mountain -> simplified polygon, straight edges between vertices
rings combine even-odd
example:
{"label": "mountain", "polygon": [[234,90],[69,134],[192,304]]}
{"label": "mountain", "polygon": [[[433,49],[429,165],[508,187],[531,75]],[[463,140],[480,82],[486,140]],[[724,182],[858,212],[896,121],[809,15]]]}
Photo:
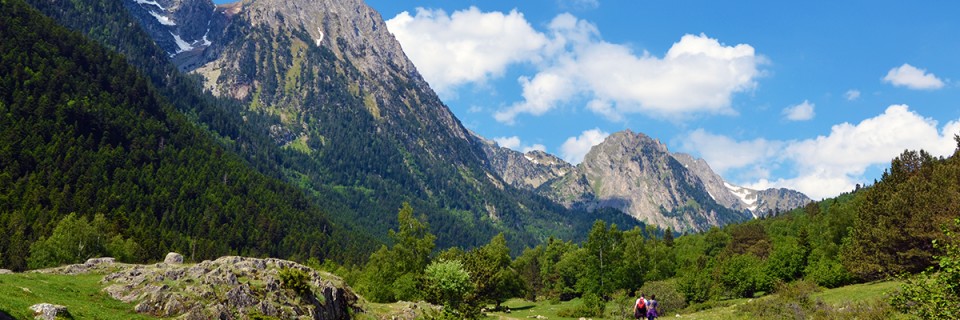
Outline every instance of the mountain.
{"label": "mountain", "polygon": [[672,153],[675,159],[681,162],[688,169],[699,177],[712,197],[720,204],[728,208],[738,211],[749,210],[754,217],[769,216],[781,212],[785,212],[795,208],[801,207],[812,201],[809,197],[797,191],[784,188],[770,188],[762,190],[757,190],[734,185],[727,182],[710,168],[706,161],[683,153]]}
{"label": "mountain", "polygon": [[522,153],[506,148],[499,147],[495,142],[476,136],[483,144],[483,150],[489,160],[490,169],[509,184],[517,188],[533,190],[539,187],[548,181],[564,175],[573,170],[574,166],[553,155],[537,150]]}
{"label": "mountain", "polygon": [[537,151],[522,153],[500,147],[492,142],[485,143],[485,150],[491,160],[491,169],[516,187],[534,190],[569,207],[590,210],[601,208],[614,208],[627,213],[638,220],[679,231],[701,231],[707,228],[746,220],[775,212],[786,211],[807,204],[811,200],[797,191],[782,189],[753,190],[730,184],[712,170],[706,162],[686,154],[669,152],[664,144],[643,134],[627,130],[613,134],[591,150],[580,164],[573,166],[553,156]]}
{"label": "mountain", "polygon": [[[294,1],[250,0],[214,8],[208,0],[164,0],[148,1],[126,0],[123,5],[179,68],[199,77],[205,90],[227,101],[237,101],[244,121],[240,128],[260,132],[249,137],[229,135],[228,143],[241,153],[260,152],[254,162],[305,190],[323,207],[332,207],[334,221],[359,226],[386,241],[387,231],[396,225],[396,210],[406,201],[429,221],[439,247],[461,246],[471,247],[486,243],[493,236],[503,231],[516,251],[552,236],[568,239],[582,238],[594,219],[616,220],[625,216],[611,211],[589,213],[565,208],[527,189],[518,189],[489,169],[490,160],[482,147],[484,143],[471,134],[433,92],[404,53],[378,13],[360,1]],[[195,47],[187,52],[168,44],[173,34]],[[272,146],[254,144],[259,135],[268,136]],[[217,128],[219,123],[201,120],[203,127]],[[177,25],[160,23],[157,16],[167,17]],[[207,8],[213,15],[192,13],[202,11],[191,8]],[[205,34],[210,46],[194,46],[203,40]],[[627,220],[625,227],[640,223]]]}
{"label": "mountain", "polygon": [[[78,254],[67,259],[83,259],[90,255],[122,252],[125,260],[152,261],[174,249],[189,253],[189,260],[199,260],[226,254],[241,254],[354,261],[371,245],[367,235],[337,226],[302,190],[260,172],[178,111],[140,71],[127,63],[127,58],[60,26],[19,0],[0,2],[0,108],[0,235],[0,266],[16,270],[59,263],[58,243],[64,238],[93,233],[95,241],[81,241]],[[32,244],[43,242],[53,247],[49,250]]]}

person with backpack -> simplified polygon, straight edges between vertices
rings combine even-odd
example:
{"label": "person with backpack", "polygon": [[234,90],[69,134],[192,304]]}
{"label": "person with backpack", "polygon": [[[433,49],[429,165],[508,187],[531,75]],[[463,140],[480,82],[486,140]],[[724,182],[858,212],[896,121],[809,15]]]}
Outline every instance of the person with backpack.
{"label": "person with backpack", "polygon": [[647,306],[646,308],[647,301],[642,293],[641,293],[634,306],[634,319],[641,319],[646,317],[647,311]]}
{"label": "person with backpack", "polygon": [[659,312],[658,308],[659,304],[658,302],[655,298],[655,294],[652,294],[650,300],[646,302],[647,311],[646,315],[648,320],[653,320],[658,317],[658,312]]}

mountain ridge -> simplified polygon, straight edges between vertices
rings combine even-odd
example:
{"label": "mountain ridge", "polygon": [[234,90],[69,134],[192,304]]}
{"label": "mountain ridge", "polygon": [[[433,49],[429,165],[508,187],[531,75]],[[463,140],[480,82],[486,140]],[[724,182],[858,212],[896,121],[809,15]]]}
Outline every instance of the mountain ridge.
{"label": "mountain ridge", "polygon": [[[672,228],[679,231],[701,231],[710,226],[716,226],[786,211],[804,205],[812,200],[798,192],[786,189],[755,190],[733,185],[714,172],[704,160],[682,153],[671,153],[660,141],[642,134],[626,130],[612,134],[590,151],[581,164],[574,166],[554,156],[548,156],[555,161],[545,167],[529,156],[543,151],[533,151],[526,154],[500,147],[489,140],[484,147],[491,158],[492,169],[516,186],[534,190],[569,207],[578,207],[590,210],[603,207],[617,208],[642,221]],[[637,184],[639,188],[631,187],[631,183]]]}

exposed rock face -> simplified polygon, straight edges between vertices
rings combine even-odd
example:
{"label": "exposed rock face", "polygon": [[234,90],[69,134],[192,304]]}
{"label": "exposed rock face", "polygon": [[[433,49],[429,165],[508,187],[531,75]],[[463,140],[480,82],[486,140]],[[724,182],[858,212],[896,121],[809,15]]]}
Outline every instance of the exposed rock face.
{"label": "exposed rock face", "polygon": [[34,311],[36,319],[51,320],[57,319],[58,316],[62,318],[66,318],[71,317],[69,313],[66,306],[50,304],[51,303],[42,303],[31,306],[30,309]]}
{"label": "exposed rock face", "polygon": [[[340,279],[332,275],[318,272],[294,262],[278,259],[261,259],[229,256],[192,265],[162,263],[154,265],[126,265],[104,277],[102,282],[109,285],[104,289],[111,297],[126,302],[136,302],[135,312],[162,317],[183,317],[189,319],[238,319],[254,313],[287,319],[304,317],[316,319],[349,319],[351,310],[359,310],[356,305],[358,298]],[[299,270],[307,275],[307,283],[312,290],[307,296],[301,296],[292,290],[284,288],[279,274],[282,269]]]}
{"label": "exposed rock face", "polygon": [[228,20],[226,7],[218,9],[211,1],[177,0],[122,0],[130,12],[140,21],[141,25],[160,47],[166,51],[182,70],[191,70],[211,60],[217,56],[221,47],[220,43]]}
{"label": "exposed rock face", "polygon": [[792,190],[780,188],[772,188],[764,190],[758,190],[737,186],[724,181],[719,175],[715,173],[703,159],[698,159],[684,153],[673,153],[673,156],[695,174],[700,177],[711,196],[719,203],[728,208],[739,211],[749,211],[755,217],[766,216],[778,212],[784,212],[807,204],[812,200],[802,193]]}
{"label": "exposed rock face", "polygon": [[534,190],[569,207],[580,207],[590,210],[600,208],[616,208],[640,220],[678,231],[699,231],[712,226],[741,221],[779,211],[786,211],[806,204],[811,200],[799,192],[785,189],[771,189],[759,191],[732,185],[715,173],[705,161],[682,153],[672,153],[660,142],[640,133],[628,131],[612,134],[602,143],[592,148],[582,163],[575,167],[554,156],[538,151],[523,153],[500,147],[491,141],[484,141],[484,149],[490,160],[490,168],[515,187]]}
{"label": "exposed rock face", "polygon": [[522,153],[506,148],[501,147],[494,142],[478,137],[483,143],[483,149],[487,156],[491,170],[495,172],[507,183],[521,189],[535,189],[548,181],[564,175],[574,169],[572,165],[550,154],[536,150]]}
{"label": "exposed rock face", "polygon": [[676,231],[699,231],[710,227],[749,219],[750,215],[723,206],[711,197],[700,178],[671,155],[664,144],[645,135],[628,131],[611,134],[602,144],[594,146],[579,165],[567,175],[551,182],[541,190],[548,196],[569,206],[582,206],[588,209],[607,207],[615,208],[627,213],[642,221],[664,227],[670,227]]}

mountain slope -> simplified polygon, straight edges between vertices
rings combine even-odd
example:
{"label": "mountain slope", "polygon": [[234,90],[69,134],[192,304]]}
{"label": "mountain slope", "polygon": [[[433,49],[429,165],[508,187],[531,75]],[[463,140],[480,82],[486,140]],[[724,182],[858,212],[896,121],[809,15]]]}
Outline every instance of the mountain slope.
{"label": "mountain slope", "polygon": [[683,153],[673,153],[674,158],[681,162],[689,170],[700,177],[711,196],[720,204],[728,208],[739,211],[749,210],[754,217],[767,216],[801,207],[812,201],[805,195],[797,191],[783,188],[770,188],[762,190],[757,190],[734,185],[727,182],[712,170],[705,161]]}
{"label": "mountain slope", "polygon": [[60,219],[71,212],[86,218],[101,213],[108,219],[103,231],[135,241],[134,260],[152,260],[171,250],[191,253],[189,258],[196,260],[232,253],[285,257],[356,260],[352,255],[363,250],[342,250],[364,244],[361,236],[346,234],[300,191],[278,180],[262,175],[196,127],[159,95],[155,88],[120,56],[54,23],[19,0],[4,0],[0,12],[0,117],[0,207],[0,221],[4,236],[0,238],[0,266],[23,270],[33,242],[47,236]]}
{"label": "mountain slope", "polygon": [[[515,189],[487,168],[488,160],[479,141],[467,131],[418,74],[376,11],[359,1],[292,1],[252,0],[218,8],[217,13],[228,19],[222,30],[209,30],[220,39],[204,52],[217,52],[216,58],[192,70],[203,77],[204,87],[219,96],[239,100],[246,109],[239,112],[265,119],[255,129],[270,135],[273,142],[285,150],[276,162],[288,181],[294,182],[325,203],[340,204],[338,219],[351,220],[381,236],[396,224],[396,210],[405,200],[427,217],[441,248],[457,245],[470,247],[485,243],[495,234],[505,232],[516,250],[551,236],[574,238],[597,217],[573,212],[532,192]],[[200,6],[189,2],[209,2],[209,0],[187,0],[174,7],[172,1],[156,0],[172,17],[186,16],[171,10]],[[157,6],[139,4],[127,7],[142,24],[154,24],[154,16],[141,12]],[[146,29],[160,43],[170,34]],[[174,62],[185,53],[172,52]],[[184,69],[193,69],[190,63],[179,65]]]}
{"label": "mountain slope", "polygon": [[703,230],[708,227],[730,223],[800,207],[811,200],[799,192],[785,189],[752,190],[730,184],[712,170],[705,161],[682,153],[670,153],[663,144],[645,135],[628,131],[613,134],[590,151],[582,163],[575,167],[555,157],[536,151],[525,154],[497,146],[494,142],[488,142],[483,146],[490,159],[491,169],[515,186],[537,191],[567,206],[589,210],[600,208],[615,208],[643,221],[676,230]]}

